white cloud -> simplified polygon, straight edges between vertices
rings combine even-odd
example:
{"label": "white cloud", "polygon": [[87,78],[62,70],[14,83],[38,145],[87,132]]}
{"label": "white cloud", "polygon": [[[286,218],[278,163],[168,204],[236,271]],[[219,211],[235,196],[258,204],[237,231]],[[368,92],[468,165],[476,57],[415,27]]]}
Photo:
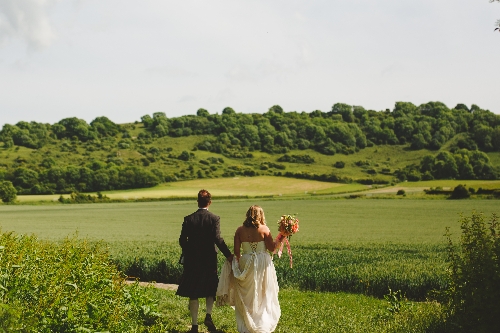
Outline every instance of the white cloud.
{"label": "white cloud", "polygon": [[48,11],[52,5],[60,0],[0,0],[0,42],[15,38],[20,39],[26,43],[30,50],[40,50],[50,45],[56,37],[54,30],[50,23]]}
{"label": "white cloud", "polygon": [[[495,90],[500,72],[497,57],[500,52],[499,34],[492,31],[492,25],[500,16],[500,5],[466,0],[423,0],[419,1],[383,0],[370,1],[354,0],[261,0],[245,1],[223,0],[144,0],[140,2],[127,0],[0,0],[0,39],[4,44],[0,51],[0,115],[2,122],[15,123],[20,120],[54,122],[68,116],[77,116],[89,120],[104,115],[117,122],[137,121],[142,114],[164,109],[171,117],[194,113],[200,107],[216,113],[229,105],[239,112],[264,112],[272,105],[279,104],[286,110],[327,110],[337,101],[379,110],[393,107],[395,101],[408,101],[417,104],[437,99],[452,107],[459,102],[478,105],[500,113],[500,103]],[[45,47],[44,52],[26,52],[26,48],[36,51]]]}

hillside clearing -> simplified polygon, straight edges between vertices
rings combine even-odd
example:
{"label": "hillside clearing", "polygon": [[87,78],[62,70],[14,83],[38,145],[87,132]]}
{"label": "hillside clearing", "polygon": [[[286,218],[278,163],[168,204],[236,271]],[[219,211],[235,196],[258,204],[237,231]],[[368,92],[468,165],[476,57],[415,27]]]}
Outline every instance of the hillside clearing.
{"label": "hillside clearing", "polygon": [[[351,184],[335,183],[279,177],[265,176],[257,177],[244,177],[201,179],[178,182],[166,183],[150,188],[135,189],[131,190],[109,191],[101,192],[105,195],[113,199],[163,198],[171,198],[176,197],[187,198],[191,197],[196,199],[196,193],[203,188],[209,190],[214,197],[221,196],[247,196],[251,197],[262,196],[285,196],[311,194],[327,194],[344,193],[367,189],[370,187],[359,184]],[[22,195],[17,197],[20,202],[41,201],[56,201],[60,195]]]}

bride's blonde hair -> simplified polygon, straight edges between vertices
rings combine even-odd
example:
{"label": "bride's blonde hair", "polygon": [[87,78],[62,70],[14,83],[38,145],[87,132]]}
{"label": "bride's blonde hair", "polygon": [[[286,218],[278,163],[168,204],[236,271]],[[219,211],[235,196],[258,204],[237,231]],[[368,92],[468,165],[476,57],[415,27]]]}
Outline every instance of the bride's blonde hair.
{"label": "bride's blonde hair", "polygon": [[253,227],[258,228],[260,224],[261,225],[266,225],[264,212],[261,207],[257,205],[254,205],[250,207],[246,213],[246,218],[244,222],[243,223],[244,226],[249,227]]}

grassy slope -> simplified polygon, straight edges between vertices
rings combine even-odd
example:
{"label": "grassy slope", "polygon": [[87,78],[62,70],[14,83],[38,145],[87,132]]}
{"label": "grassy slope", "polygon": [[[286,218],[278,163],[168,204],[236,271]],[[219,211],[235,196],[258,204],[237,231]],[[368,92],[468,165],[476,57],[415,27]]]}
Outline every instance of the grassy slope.
{"label": "grassy slope", "polygon": [[[196,143],[203,141],[210,136],[190,136],[177,138],[167,137],[161,138],[143,145],[146,151],[151,147],[157,147],[162,151],[160,156],[146,168],[163,170],[166,175],[184,171],[186,177],[196,178],[196,172],[201,169],[207,170],[208,166],[202,165],[199,161],[213,156],[224,159],[224,164],[213,165],[218,169],[211,172],[211,177],[219,177],[231,167],[256,170],[262,175],[272,175],[275,171],[288,172],[307,172],[319,174],[327,174],[334,173],[339,176],[355,179],[373,178],[389,181],[393,179],[392,174],[382,174],[382,169],[389,169],[391,173],[396,169],[413,163],[418,164],[421,158],[428,154],[434,154],[438,152],[425,150],[414,151],[408,150],[406,146],[380,146],[368,147],[352,155],[337,154],[333,156],[323,155],[311,150],[298,150],[287,153],[299,155],[308,154],[316,160],[314,164],[279,163],[286,166],[285,170],[270,169],[266,170],[259,170],[262,162],[272,162],[276,163],[281,154],[272,155],[257,151],[253,152],[254,158],[240,159],[228,158],[219,154],[203,151],[191,151]],[[126,165],[135,165],[142,166],[141,160],[144,156],[137,151],[140,147],[133,147],[129,149],[118,149],[116,145],[117,139],[104,139],[102,149],[95,151],[88,150],[85,143],[69,143],[75,151],[62,151],[62,142],[60,141],[55,144],[50,144],[38,150],[29,149],[24,147],[15,147],[7,149],[0,149],[0,163],[6,166],[11,166],[20,158],[28,161],[20,164],[28,167],[36,167],[46,156],[54,159],[58,165],[84,165],[90,160],[94,159],[106,161],[110,157],[117,157],[122,159]],[[176,156],[185,150],[192,152],[196,157],[192,160],[187,162],[167,157],[166,148],[172,148],[171,155]],[[494,166],[500,166],[500,153],[488,153]],[[334,162],[343,161],[346,166],[341,169],[333,168]],[[142,130],[142,125],[138,124],[131,134],[136,135]],[[368,161],[368,165],[361,167],[355,165],[359,161]],[[374,176],[367,173],[367,169],[373,169],[377,172]],[[187,169],[191,165],[195,167],[192,174]]]}

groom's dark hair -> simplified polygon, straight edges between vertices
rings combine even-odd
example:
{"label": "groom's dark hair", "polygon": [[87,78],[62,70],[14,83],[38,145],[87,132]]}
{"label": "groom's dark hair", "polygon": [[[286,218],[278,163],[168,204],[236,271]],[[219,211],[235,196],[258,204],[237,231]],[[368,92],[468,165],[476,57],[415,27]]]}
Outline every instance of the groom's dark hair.
{"label": "groom's dark hair", "polygon": [[207,207],[211,202],[211,194],[206,190],[203,189],[199,191],[197,200],[198,202],[198,206],[201,208]]}

